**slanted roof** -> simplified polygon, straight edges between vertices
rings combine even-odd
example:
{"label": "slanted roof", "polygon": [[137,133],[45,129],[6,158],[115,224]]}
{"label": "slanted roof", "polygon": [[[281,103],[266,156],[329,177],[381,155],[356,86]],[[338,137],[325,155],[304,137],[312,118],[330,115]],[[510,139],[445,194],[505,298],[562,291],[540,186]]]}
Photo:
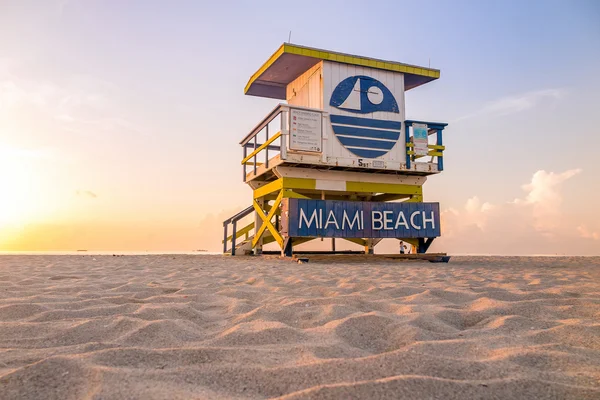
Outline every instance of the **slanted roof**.
{"label": "slanted roof", "polygon": [[299,76],[322,60],[361,66],[403,73],[405,77],[405,90],[411,89],[436,79],[440,78],[440,71],[436,69],[415,66],[397,62],[381,60],[295,45],[295,44],[284,43],[251,77],[245,88],[244,94],[286,100],[286,86]]}

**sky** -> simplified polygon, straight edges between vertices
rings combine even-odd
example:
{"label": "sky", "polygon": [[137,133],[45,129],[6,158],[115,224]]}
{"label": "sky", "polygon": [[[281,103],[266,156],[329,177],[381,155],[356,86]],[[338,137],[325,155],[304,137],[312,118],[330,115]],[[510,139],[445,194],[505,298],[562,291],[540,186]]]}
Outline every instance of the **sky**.
{"label": "sky", "polygon": [[411,119],[449,122],[443,136],[446,147],[443,173],[429,178],[424,187],[425,200],[441,202],[443,236],[434,243],[432,250],[461,254],[600,254],[600,168],[597,154],[600,144],[598,113],[600,106],[600,3],[596,1],[442,1],[414,2],[315,1],[293,2],[267,1],[190,1],[0,0],[0,250],[69,251],[78,249],[127,251],[220,250],[222,220],[250,204],[252,191],[241,181],[239,141],[277,104],[276,100],[245,96],[242,91],[249,78],[291,34],[291,43],[441,69],[441,79],[406,92],[406,115]]}

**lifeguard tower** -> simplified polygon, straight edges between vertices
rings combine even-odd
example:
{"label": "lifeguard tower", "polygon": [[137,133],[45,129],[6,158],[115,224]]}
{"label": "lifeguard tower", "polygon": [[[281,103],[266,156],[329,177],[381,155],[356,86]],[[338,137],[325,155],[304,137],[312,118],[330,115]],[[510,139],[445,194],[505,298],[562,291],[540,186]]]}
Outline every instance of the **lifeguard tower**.
{"label": "lifeguard tower", "polygon": [[[447,124],[405,119],[405,92],[439,78],[440,70],[322,50],[284,43],[251,77],[244,90],[247,95],[278,99],[285,101],[277,106],[241,140],[243,180],[253,189],[252,205],[224,222],[223,252],[232,254],[262,254],[264,244],[276,242],[282,255],[291,256],[296,245],[318,238],[334,238],[331,251],[335,251],[335,237],[364,246],[364,253],[372,254],[375,246],[384,238],[394,238],[412,244],[413,253],[424,254],[434,239],[440,235],[439,203],[423,203],[423,186],[428,176],[444,171],[442,132]],[[238,226],[238,221],[254,212],[254,221],[243,227]]]}

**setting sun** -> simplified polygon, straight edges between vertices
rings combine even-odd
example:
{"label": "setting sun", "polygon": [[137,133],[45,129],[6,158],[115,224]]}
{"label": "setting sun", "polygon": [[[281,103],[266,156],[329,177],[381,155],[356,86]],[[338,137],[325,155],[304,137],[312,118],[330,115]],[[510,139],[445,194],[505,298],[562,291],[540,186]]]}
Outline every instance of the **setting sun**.
{"label": "setting sun", "polygon": [[0,196],[0,227],[5,227],[6,225],[19,224],[27,222],[32,218],[36,211],[35,197],[35,189],[33,186],[33,177],[31,173],[31,167],[27,160],[27,152],[4,145],[0,144],[0,184],[2,187],[2,193]]}

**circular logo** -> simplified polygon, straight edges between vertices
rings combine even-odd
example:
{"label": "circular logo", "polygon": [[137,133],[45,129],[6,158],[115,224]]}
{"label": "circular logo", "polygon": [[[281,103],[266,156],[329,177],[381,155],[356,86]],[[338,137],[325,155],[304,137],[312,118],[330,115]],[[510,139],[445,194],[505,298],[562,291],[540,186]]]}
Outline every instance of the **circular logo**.
{"label": "circular logo", "polygon": [[401,121],[375,119],[373,113],[382,112],[399,113],[399,107],[392,93],[382,82],[370,77],[361,75],[349,77],[341,81],[333,92],[330,101],[330,106],[349,113],[360,114],[372,114],[362,117],[337,114],[332,110],[330,116],[333,132],[342,145],[349,151],[357,156],[367,158],[377,158],[389,152],[395,145],[399,138],[401,130]]}

